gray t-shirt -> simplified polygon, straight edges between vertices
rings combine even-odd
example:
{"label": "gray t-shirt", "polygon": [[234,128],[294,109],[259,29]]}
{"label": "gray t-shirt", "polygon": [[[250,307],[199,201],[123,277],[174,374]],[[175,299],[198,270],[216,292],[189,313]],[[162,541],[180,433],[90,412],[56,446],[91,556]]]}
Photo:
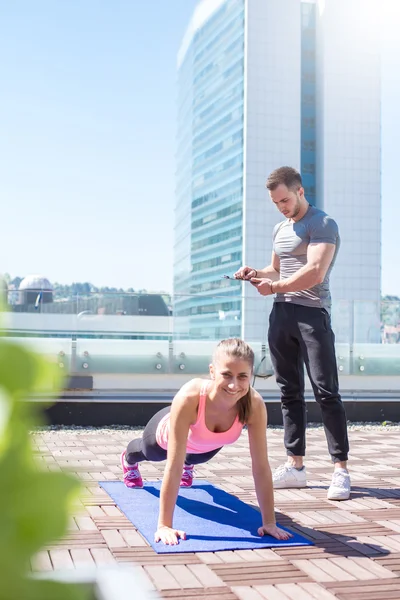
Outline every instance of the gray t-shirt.
{"label": "gray t-shirt", "polygon": [[292,222],[288,219],[276,225],[273,232],[273,249],[280,261],[280,279],[287,279],[307,263],[307,248],[310,243],[331,243],[336,245],[335,253],[323,282],[310,289],[301,291],[276,294],[275,302],[291,302],[305,306],[324,308],[330,313],[331,299],[329,287],[329,278],[340,244],[338,227],[335,221],[320,209],[311,205],[302,219],[296,222]]}

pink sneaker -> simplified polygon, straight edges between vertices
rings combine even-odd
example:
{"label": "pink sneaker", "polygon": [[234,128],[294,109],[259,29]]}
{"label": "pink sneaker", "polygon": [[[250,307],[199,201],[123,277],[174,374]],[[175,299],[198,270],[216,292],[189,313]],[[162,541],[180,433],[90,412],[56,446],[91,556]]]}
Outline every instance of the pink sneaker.
{"label": "pink sneaker", "polygon": [[191,487],[193,483],[194,467],[194,465],[188,465],[184,464],[183,473],[181,478],[180,487]]}
{"label": "pink sneaker", "polygon": [[138,463],[131,465],[126,462],[125,457],[125,450],[121,455],[121,464],[123,472],[123,476],[125,485],[129,488],[143,488],[143,481],[138,467]]}

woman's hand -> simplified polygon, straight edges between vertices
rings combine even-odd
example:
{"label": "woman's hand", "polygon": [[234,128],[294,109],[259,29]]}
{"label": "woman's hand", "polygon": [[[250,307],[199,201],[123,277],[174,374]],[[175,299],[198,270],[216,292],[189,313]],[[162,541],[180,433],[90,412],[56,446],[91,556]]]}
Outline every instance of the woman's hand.
{"label": "woman's hand", "polygon": [[184,531],[176,530],[173,528],[165,526],[161,526],[155,533],[154,538],[155,542],[161,541],[167,545],[177,545],[179,542],[179,538],[185,541],[186,537],[186,533]]}
{"label": "woman's hand", "polygon": [[258,533],[260,536],[269,535],[279,540],[286,540],[294,536],[290,533],[280,528],[275,524],[268,524],[262,526],[258,529]]}

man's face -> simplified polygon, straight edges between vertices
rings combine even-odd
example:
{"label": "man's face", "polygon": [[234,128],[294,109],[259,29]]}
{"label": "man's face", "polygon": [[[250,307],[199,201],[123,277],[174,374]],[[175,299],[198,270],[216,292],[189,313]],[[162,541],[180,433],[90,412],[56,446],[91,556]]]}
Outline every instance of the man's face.
{"label": "man's face", "polygon": [[269,192],[271,199],[280,212],[288,219],[296,217],[300,211],[301,207],[301,201],[304,196],[304,190],[301,186],[298,190],[288,189],[284,184],[280,184],[275,190]]}

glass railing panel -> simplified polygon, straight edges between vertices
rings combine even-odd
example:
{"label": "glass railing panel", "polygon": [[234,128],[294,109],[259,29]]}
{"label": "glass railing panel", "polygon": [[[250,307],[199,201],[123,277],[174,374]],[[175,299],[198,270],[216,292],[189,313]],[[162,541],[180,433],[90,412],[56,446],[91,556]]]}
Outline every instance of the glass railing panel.
{"label": "glass railing panel", "polygon": [[273,307],[273,296],[261,296],[251,284],[246,282],[243,286],[244,290],[243,308],[242,315],[246,324],[245,329],[245,334],[247,339],[258,343],[267,345],[270,313]]}
{"label": "glass railing panel", "polygon": [[71,362],[72,350],[71,339],[63,338],[24,337],[18,336],[19,337],[8,336],[7,339],[30,349],[46,357],[47,359],[56,364],[63,370],[63,373],[67,374],[71,372]]}
{"label": "glass railing panel", "polygon": [[339,375],[348,375],[352,373],[351,355],[353,333],[352,329],[353,323],[353,306],[351,302],[346,300],[339,300],[332,303],[331,311],[331,322],[335,337],[335,343],[337,366]]}
{"label": "glass railing panel", "polygon": [[[209,366],[212,360],[213,354],[220,340],[195,341],[191,340],[175,340],[172,345],[173,355],[172,367],[174,373],[208,376],[209,370]],[[254,371],[255,375],[264,377],[272,375],[273,371],[268,348],[262,343],[255,341],[247,340],[255,354]]]}
{"label": "glass railing panel", "polygon": [[46,302],[39,301],[36,305],[28,301],[21,304],[7,305],[6,333],[23,336],[46,337],[53,336],[122,339],[169,339],[171,332],[171,322],[170,309],[167,298],[159,294],[111,293],[89,293]]}
{"label": "glass railing panel", "polygon": [[375,375],[396,376],[400,376],[400,344],[374,344],[354,344],[353,351],[353,363],[354,367],[353,374],[358,375],[370,376]]}
{"label": "glass railing panel", "polygon": [[6,306],[4,329],[5,335],[22,338],[39,350],[56,358],[62,367],[72,374],[121,373],[169,373],[169,342],[171,338],[171,319],[168,298],[158,294],[114,293],[89,293],[59,300],[46,296],[40,296],[36,306],[30,301],[35,295],[27,297],[24,303]]}
{"label": "glass railing panel", "polygon": [[337,345],[342,344],[351,344],[353,337],[353,305],[351,301],[343,300],[333,301],[331,309],[331,322],[335,337],[335,341]]}
{"label": "glass railing panel", "polygon": [[76,334],[76,374],[167,374],[170,370],[170,356],[171,322],[170,310],[164,298],[159,294],[111,294],[94,295],[96,296],[79,302],[80,312],[77,320],[78,324]]}
{"label": "glass railing panel", "polygon": [[382,340],[381,331],[381,302],[365,301],[354,301],[353,306],[353,339],[354,343],[369,344],[381,344]]}
{"label": "glass railing panel", "polygon": [[165,374],[169,372],[169,340],[123,340],[101,339],[85,339],[79,338],[76,342],[75,373],[88,375],[101,374]]}
{"label": "glass railing panel", "polygon": [[347,375],[351,374],[352,370],[351,357],[351,345],[342,343],[335,343],[336,354],[337,366],[339,375]]}
{"label": "glass railing panel", "polygon": [[47,305],[39,305],[35,308],[35,304],[24,304],[26,305],[6,306],[7,314],[4,325],[4,331],[6,335],[11,335],[26,338],[56,338],[63,337],[71,339],[72,334],[76,331],[77,325],[77,314],[72,312],[67,312],[47,311]]}
{"label": "glass railing panel", "polygon": [[173,340],[219,340],[231,337],[241,337],[241,322],[242,300],[236,283],[229,288],[230,283],[225,287],[225,282],[221,278],[222,287],[215,290],[211,288],[209,292],[194,294],[175,294],[173,298],[173,316],[172,320]]}
{"label": "glass railing panel", "polygon": [[[223,282],[219,289],[191,295],[178,294],[171,300],[159,294],[114,293],[77,295],[68,299],[42,302],[41,297],[33,296],[24,304],[7,305],[3,317],[3,332],[9,337],[31,345],[56,362],[68,373],[134,373],[153,374],[178,373],[194,375],[207,373],[212,354],[219,340],[232,336],[245,337],[256,353],[256,366],[264,376],[272,370],[267,341],[268,321],[273,299],[260,296],[246,284],[239,289],[235,283],[231,288]],[[336,338],[336,351],[339,373],[343,375],[400,375],[399,351],[400,345],[400,301],[366,302],[351,302],[334,299],[331,318]],[[247,327],[243,330],[243,317]]]}
{"label": "glass railing panel", "polygon": [[8,303],[8,310],[13,312],[20,313],[71,314],[114,315],[129,315],[144,316],[148,315],[161,316],[168,316],[169,312],[167,295],[153,293],[125,292],[94,292],[90,291],[85,294],[81,293],[62,297],[57,297],[50,293],[37,290],[23,296],[19,297]]}
{"label": "glass railing panel", "polygon": [[381,319],[381,341],[385,344],[400,344],[400,301],[396,300],[385,300],[381,302],[381,311],[380,315]]}
{"label": "glass railing panel", "polygon": [[274,371],[272,364],[270,355],[268,345],[265,341],[254,341],[250,339],[245,341],[247,341],[253,350],[255,355],[254,366],[254,377],[268,378],[273,375]]}
{"label": "glass railing panel", "polygon": [[243,337],[242,322],[244,311],[248,319],[253,317],[254,325],[246,334],[246,340],[252,347],[255,353],[255,367],[260,375],[264,376],[272,374],[272,367],[267,342],[268,319],[272,304],[272,298],[266,298],[259,296],[255,290],[249,290],[252,296],[248,298],[240,296],[242,289],[237,293],[237,283],[231,290],[228,285],[217,293],[211,292],[206,294],[186,295],[182,294],[174,296],[173,333],[173,367],[175,373],[207,374],[214,350],[221,339],[232,337]]}
{"label": "glass railing panel", "polygon": [[217,340],[198,341],[190,340],[178,340],[173,341],[172,347],[173,349],[173,355],[172,368],[174,373],[193,375],[199,375],[208,376],[209,370],[209,365],[212,359],[213,353],[218,343]]}
{"label": "glass railing panel", "polygon": [[400,303],[396,301],[392,302],[378,302],[356,301],[353,307],[354,333],[353,356],[353,375],[377,375],[400,376],[400,335]]}
{"label": "glass railing panel", "polygon": [[77,315],[75,333],[77,338],[118,339],[134,340],[149,339],[160,339],[169,340],[171,333],[171,317],[167,316],[137,316],[123,315],[119,316],[111,315],[96,315],[84,313],[80,315]]}

